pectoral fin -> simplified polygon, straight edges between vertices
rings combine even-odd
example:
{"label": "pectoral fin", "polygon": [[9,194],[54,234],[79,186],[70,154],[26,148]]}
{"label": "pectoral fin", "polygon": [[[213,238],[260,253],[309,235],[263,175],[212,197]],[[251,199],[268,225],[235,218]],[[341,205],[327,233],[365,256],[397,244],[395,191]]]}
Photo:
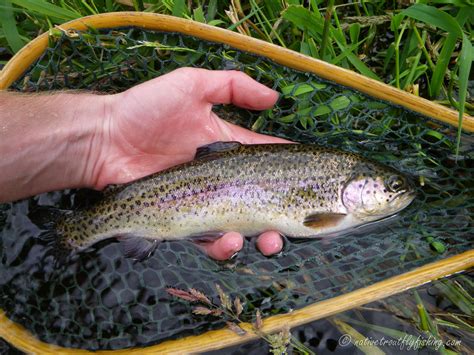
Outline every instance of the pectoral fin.
{"label": "pectoral fin", "polygon": [[124,255],[127,257],[138,260],[143,260],[149,257],[154,251],[158,247],[159,241],[152,239],[147,239],[142,237],[132,236],[127,236],[118,236],[117,238],[120,242]]}
{"label": "pectoral fin", "polygon": [[204,233],[191,235],[190,238],[192,238],[192,241],[199,244],[214,242],[215,241],[222,237],[225,233],[224,232],[216,231],[209,231]]}
{"label": "pectoral fin", "polygon": [[326,227],[334,227],[338,225],[346,216],[346,214],[338,213],[318,213],[312,214],[307,216],[304,221],[303,224],[308,227],[318,229]]}
{"label": "pectoral fin", "polygon": [[214,158],[220,154],[220,153],[236,149],[241,146],[241,143],[234,141],[227,142],[220,141],[202,146],[197,148],[195,156],[195,159],[210,159]]}

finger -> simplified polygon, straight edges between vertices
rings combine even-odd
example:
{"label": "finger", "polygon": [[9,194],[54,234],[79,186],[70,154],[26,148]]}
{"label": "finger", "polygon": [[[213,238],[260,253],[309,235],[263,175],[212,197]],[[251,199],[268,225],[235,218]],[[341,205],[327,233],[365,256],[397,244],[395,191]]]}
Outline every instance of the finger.
{"label": "finger", "polygon": [[242,249],[243,245],[243,236],[236,232],[230,232],[225,234],[220,238],[212,242],[206,243],[201,243],[200,246],[211,258],[218,260],[226,260],[232,257],[236,253]]}
{"label": "finger", "polygon": [[197,72],[200,77],[197,81],[202,84],[200,86],[203,97],[207,102],[214,104],[227,104],[231,103],[244,108],[259,110],[270,108],[274,105],[278,98],[278,93],[262,84],[259,83],[240,71],[216,71],[200,70]]}
{"label": "finger", "polygon": [[266,231],[259,236],[256,243],[258,248],[263,255],[268,256],[273,255],[278,253],[282,251],[283,245],[283,239],[279,233],[275,231]]}
{"label": "finger", "polygon": [[278,143],[295,143],[288,140],[280,138],[262,134],[257,133],[236,125],[223,120],[219,119],[222,131],[226,140],[242,142],[240,143],[245,144],[255,144]]}

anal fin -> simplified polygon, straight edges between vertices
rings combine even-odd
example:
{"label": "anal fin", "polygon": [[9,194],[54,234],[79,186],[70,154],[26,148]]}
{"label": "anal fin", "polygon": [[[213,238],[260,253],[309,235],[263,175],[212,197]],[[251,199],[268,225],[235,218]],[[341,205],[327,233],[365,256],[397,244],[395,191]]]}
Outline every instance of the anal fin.
{"label": "anal fin", "polygon": [[117,239],[120,243],[123,252],[126,257],[141,261],[151,256],[151,255],[157,247],[159,245],[159,241],[154,239],[149,239],[136,236],[126,235],[124,236],[118,236]]}

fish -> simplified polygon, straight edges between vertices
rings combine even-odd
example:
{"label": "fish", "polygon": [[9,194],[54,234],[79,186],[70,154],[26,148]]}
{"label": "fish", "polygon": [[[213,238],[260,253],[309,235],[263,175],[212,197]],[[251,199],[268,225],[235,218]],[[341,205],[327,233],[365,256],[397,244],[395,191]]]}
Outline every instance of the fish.
{"label": "fish", "polygon": [[216,238],[232,230],[247,236],[255,236],[265,231],[276,230],[288,237],[307,238],[321,238],[394,215],[408,206],[415,197],[415,188],[410,179],[392,168],[351,153],[336,149],[306,144],[268,144],[244,145],[237,142],[215,142],[197,149],[194,160],[148,176],[130,183],[109,188],[102,200],[88,208],[67,214],[55,224],[59,247],[72,251],[81,251],[102,240],[114,237],[124,244],[124,252],[128,256],[140,259],[150,254],[156,247],[158,241],[192,238]]}

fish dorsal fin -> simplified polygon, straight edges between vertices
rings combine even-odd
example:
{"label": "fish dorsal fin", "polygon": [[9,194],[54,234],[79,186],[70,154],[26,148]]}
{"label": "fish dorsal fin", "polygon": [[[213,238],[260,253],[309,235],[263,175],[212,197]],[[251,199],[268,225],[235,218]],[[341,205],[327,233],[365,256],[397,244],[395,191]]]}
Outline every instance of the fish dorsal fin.
{"label": "fish dorsal fin", "polygon": [[242,144],[236,141],[232,141],[228,142],[219,141],[213,143],[202,146],[197,148],[195,156],[195,159],[212,158],[220,153],[233,150],[239,148]]}
{"label": "fish dorsal fin", "polygon": [[111,185],[107,185],[102,191],[103,195],[105,196],[109,196],[115,194],[124,189],[126,185],[122,185],[115,184]]}
{"label": "fish dorsal fin", "polygon": [[157,240],[152,239],[148,239],[141,237],[130,235],[125,235],[121,236],[117,236],[117,240],[119,240],[123,252],[125,256],[137,260],[143,260],[149,257],[155,250],[159,243]]}
{"label": "fish dorsal fin", "polygon": [[334,213],[328,212],[326,213],[317,213],[308,215],[304,220],[303,224],[308,227],[317,229],[325,227],[334,227],[343,220],[347,215],[343,213]]}

